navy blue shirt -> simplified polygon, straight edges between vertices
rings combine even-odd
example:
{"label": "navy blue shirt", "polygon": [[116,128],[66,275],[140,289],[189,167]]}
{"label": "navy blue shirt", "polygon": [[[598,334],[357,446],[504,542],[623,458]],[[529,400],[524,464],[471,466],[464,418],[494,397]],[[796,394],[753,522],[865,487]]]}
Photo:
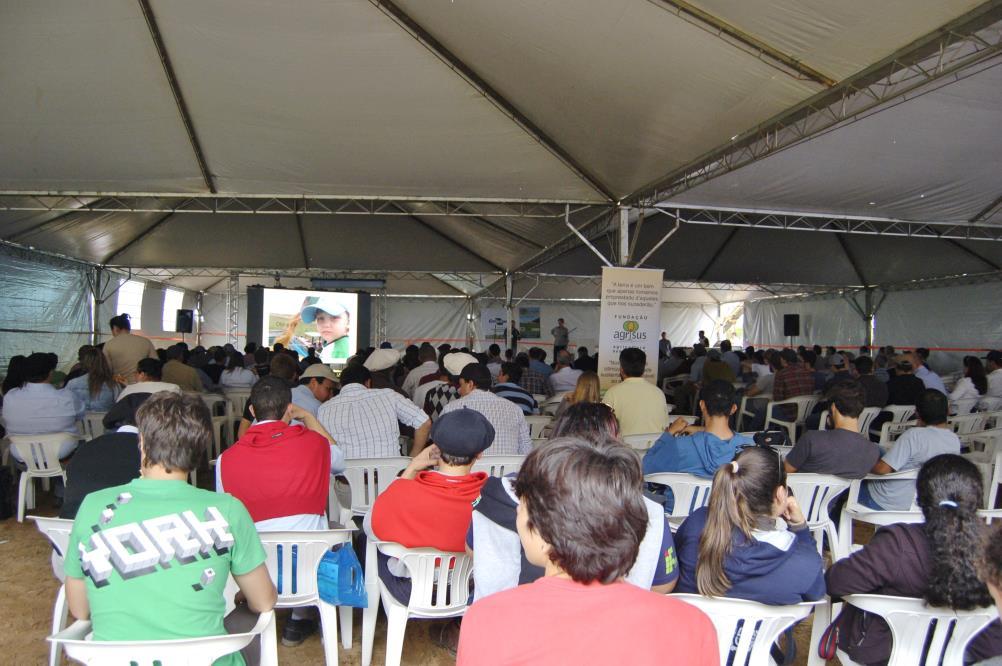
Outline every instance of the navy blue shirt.
{"label": "navy blue shirt", "polygon": [[[755,533],[750,541],[738,530],[734,529],[733,546],[724,563],[724,572],[732,584],[725,596],[772,605],[786,605],[821,599],[826,592],[822,560],[810,531],[805,525],[802,529],[789,531],[775,530]],[[681,526],[675,536],[680,575],[675,591],[682,593],[697,593],[696,576],[700,536],[705,527],[708,513],[706,508],[700,508],[691,514]]]}

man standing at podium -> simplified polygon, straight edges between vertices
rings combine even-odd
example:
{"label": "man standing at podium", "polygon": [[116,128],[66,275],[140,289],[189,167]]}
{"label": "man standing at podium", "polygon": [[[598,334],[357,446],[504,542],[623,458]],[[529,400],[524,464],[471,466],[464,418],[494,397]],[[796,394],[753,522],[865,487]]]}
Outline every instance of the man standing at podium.
{"label": "man standing at podium", "polygon": [[554,339],[554,357],[562,350],[566,349],[569,343],[569,332],[565,325],[564,319],[560,318],[557,321],[557,325],[551,329],[551,334]]}

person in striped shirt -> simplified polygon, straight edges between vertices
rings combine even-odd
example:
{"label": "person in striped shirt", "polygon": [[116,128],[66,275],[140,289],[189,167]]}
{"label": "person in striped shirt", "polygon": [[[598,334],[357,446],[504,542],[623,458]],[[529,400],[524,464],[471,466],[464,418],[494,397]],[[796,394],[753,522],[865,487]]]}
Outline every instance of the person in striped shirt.
{"label": "person in striped shirt", "polygon": [[510,362],[502,363],[497,379],[497,384],[491,389],[495,394],[516,404],[522,411],[526,415],[538,414],[540,408],[534,396],[518,385],[522,375],[522,368],[517,364]]}

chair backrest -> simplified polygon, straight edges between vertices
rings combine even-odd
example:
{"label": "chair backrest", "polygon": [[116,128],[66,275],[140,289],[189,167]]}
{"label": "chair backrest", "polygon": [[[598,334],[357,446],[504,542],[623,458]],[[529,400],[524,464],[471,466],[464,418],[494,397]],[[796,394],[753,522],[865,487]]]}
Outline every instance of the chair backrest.
{"label": "chair backrest", "polygon": [[889,666],[918,666],[928,665],[962,666],[967,643],[988,624],[998,617],[998,611],[994,607],[965,611],[956,611],[951,609],[930,607],[922,599],[868,594],[853,594],[843,597],[843,601],[859,609],[882,617],[891,628],[893,643]]}
{"label": "chair backrest", "polygon": [[91,633],[91,623],[87,621],[78,621],[63,631],[51,636],[47,640],[60,644],[70,658],[82,663],[106,666],[210,666],[218,658],[241,650],[257,637],[261,636],[260,666],[278,666],[274,611],[268,611],[259,615],[257,623],[250,632],[197,638],[151,641],[93,641],[88,638]]}
{"label": "chair backrest", "polygon": [[555,415],[563,399],[567,392],[562,392],[553,395],[544,402],[540,404],[540,409],[541,415],[551,416]]}
{"label": "chair backrest", "polygon": [[409,464],[411,459],[404,457],[387,457],[346,460],[343,476],[348,480],[351,490],[351,509],[357,513],[364,513],[372,504],[377,496],[385,490]]}
{"label": "chair backrest", "polygon": [[246,401],[250,398],[250,388],[244,389],[226,388],[223,393],[224,396],[230,404],[230,414],[235,418],[239,417],[243,412]]}
{"label": "chair backrest", "polygon": [[465,553],[445,552],[430,548],[419,548],[409,549],[395,543],[381,542],[377,544],[378,550],[391,557],[397,558],[407,569],[411,578],[411,594],[408,606],[409,614],[426,618],[454,616],[466,607],[469,598],[473,559]]}
{"label": "chair backrest", "polygon": [[[890,524],[894,522],[916,522],[909,520],[896,521],[892,517],[917,512],[921,513],[914,497],[908,510],[878,511],[859,504],[858,497],[862,482],[877,481],[889,481],[902,482],[911,481],[914,486],[920,468],[915,469],[907,470],[881,475],[870,474],[863,478],[851,481],[845,510],[851,513],[862,514],[869,516],[874,515],[875,519],[866,518],[865,520],[874,524],[883,525]],[[887,521],[881,520],[880,515],[887,515]]]}
{"label": "chair backrest", "polygon": [[948,423],[955,433],[959,435],[973,433],[984,429],[985,417],[984,413],[975,412],[971,414],[956,415],[948,419]]}
{"label": "chair backrest", "polygon": [[819,400],[818,396],[813,395],[809,396],[797,396],[780,401],[772,401],[767,408],[770,412],[774,420],[780,420],[775,418],[775,406],[786,405],[796,405],[797,413],[794,422],[798,424],[803,424],[808,414],[810,414]]}
{"label": "chair backrest", "polygon": [[24,462],[31,476],[40,477],[53,477],[62,475],[62,467],[59,460],[59,451],[64,443],[77,441],[77,436],[67,433],[48,433],[50,434],[26,435],[8,435],[11,445],[18,453]]}
{"label": "chair backrest", "polygon": [[915,406],[909,405],[887,405],[881,409],[882,411],[891,413],[891,421],[897,423],[908,421],[914,416],[916,410]]}
{"label": "chair backrest", "polygon": [[787,484],[797,499],[806,518],[809,523],[815,523],[830,520],[828,511],[830,504],[840,495],[849,489],[851,481],[837,476],[811,473],[792,473],[787,476]]}
{"label": "chair backrest", "polygon": [[770,606],[746,600],[710,597],[693,594],[674,594],[670,597],[697,607],[707,615],[716,629],[720,661],[721,665],[754,664],[771,664],[770,651],[772,645],[783,631],[809,614],[813,606],[821,602],[809,602],[785,606]]}
{"label": "chair backrest", "polygon": [[950,401],[951,411],[957,415],[966,415],[971,413],[977,406],[980,400],[977,396],[973,398],[964,398]]}
{"label": "chair backrest", "polygon": [[259,532],[261,542],[265,550],[267,567],[278,593],[277,608],[294,607],[314,602],[318,599],[317,584],[317,569],[325,553],[337,544],[350,544],[354,529],[303,531]]}
{"label": "chair backrest", "polygon": [[901,422],[889,421],[885,422],[881,425],[879,445],[884,451],[905,432],[912,428],[917,427],[918,423],[917,420],[910,420]]}
{"label": "chair backrest", "polygon": [[89,411],[85,413],[83,420],[83,433],[85,438],[89,441],[104,434],[105,430],[103,420],[108,412]]}
{"label": "chair backrest", "polygon": [[681,473],[658,473],[645,475],[644,481],[667,486],[671,489],[674,500],[674,505],[671,516],[675,518],[687,516],[696,510],[708,504],[712,485],[712,479],[702,478],[691,474]]}
{"label": "chair backrest", "polygon": [[629,446],[640,451],[645,451],[650,448],[659,437],[665,433],[661,432],[643,433],[629,435],[622,437],[622,441]]}
{"label": "chair backrest", "polygon": [[869,433],[870,426],[875,418],[880,414],[882,408],[876,407],[865,407],[858,418],[859,432],[865,435]]}
{"label": "chair backrest", "polygon": [[508,474],[518,471],[526,456],[484,456],[473,465],[471,472],[477,472],[482,471],[493,477],[502,477]]}
{"label": "chair backrest", "polygon": [[63,561],[66,554],[70,534],[74,520],[67,519],[44,517],[31,515],[27,517],[35,522],[37,529],[49,540],[53,547],[51,562],[54,574],[59,581],[64,581]]}
{"label": "chair backrest", "polygon": [[530,437],[533,439],[540,439],[544,437],[543,430],[548,426],[553,423],[554,420],[552,416],[548,415],[528,415],[524,417],[530,429]]}

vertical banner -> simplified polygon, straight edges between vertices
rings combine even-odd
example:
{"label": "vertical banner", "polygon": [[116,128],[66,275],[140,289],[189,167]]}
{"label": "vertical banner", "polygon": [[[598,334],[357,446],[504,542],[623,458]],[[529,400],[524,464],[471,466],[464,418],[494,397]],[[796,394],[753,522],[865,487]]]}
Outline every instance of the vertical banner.
{"label": "vertical banner", "polygon": [[656,382],[663,270],[604,267],[602,277],[599,347],[599,374],[603,390],[620,381],[619,368],[619,354],[624,348],[637,347],[647,354],[645,378],[652,383]]}

